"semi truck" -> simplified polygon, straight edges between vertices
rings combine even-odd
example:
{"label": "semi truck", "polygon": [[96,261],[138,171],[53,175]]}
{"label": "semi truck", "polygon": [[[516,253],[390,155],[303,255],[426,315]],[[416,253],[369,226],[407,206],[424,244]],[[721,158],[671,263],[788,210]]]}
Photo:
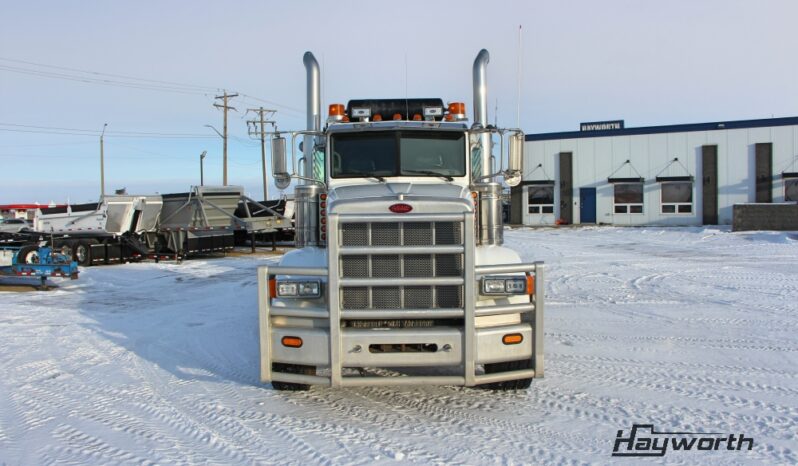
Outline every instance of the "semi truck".
{"label": "semi truck", "polygon": [[[46,239],[52,248],[72,257],[82,266],[109,264],[141,260],[145,258],[166,259],[181,259],[192,255],[225,252],[234,248],[235,232],[253,238],[256,233],[271,232],[290,226],[291,221],[272,209],[248,198],[240,186],[193,186],[189,192],[146,195],[105,195],[99,202],[40,209],[36,214],[32,231],[21,233],[30,242]],[[251,215],[250,207],[258,209],[259,217]]]}
{"label": "semi truck", "polygon": [[[464,102],[444,102],[439,98],[350,100],[347,105],[331,103],[325,125],[321,125],[320,68],[312,52],[303,57],[307,78],[307,129],[272,134],[273,176],[281,189],[294,181],[296,249],[284,255],[278,264],[258,268],[260,365],[260,380],[278,390],[306,390],[313,384],[332,387],[433,384],[476,386],[505,390],[529,388],[532,379],[544,376],[544,263],[522,261],[517,253],[503,245],[502,182],[515,187],[521,180],[524,135],[520,129],[502,129],[488,124],[487,76],[488,52],[481,49],[473,64],[474,121],[469,124]],[[303,156],[297,169],[298,138]]]}

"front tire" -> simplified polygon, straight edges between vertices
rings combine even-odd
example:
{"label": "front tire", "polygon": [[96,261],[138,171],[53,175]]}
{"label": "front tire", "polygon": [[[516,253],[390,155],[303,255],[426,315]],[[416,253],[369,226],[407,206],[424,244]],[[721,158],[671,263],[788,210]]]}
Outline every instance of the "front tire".
{"label": "front tire", "polygon": [[[279,372],[283,372],[295,374],[310,375],[316,375],[316,368],[313,366],[309,366],[289,364],[279,363],[273,363],[272,370]],[[286,382],[272,381],[271,384],[274,389],[280,391],[306,391],[310,389],[310,385]]]}
{"label": "front tire", "polygon": [[[484,365],[486,375],[487,374],[527,369],[531,369],[531,360],[527,360],[513,361],[489,364]],[[481,385],[480,388],[503,391],[520,390],[524,390],[529,388],[533,378],[527,378],[521,379],[497,382]]]}

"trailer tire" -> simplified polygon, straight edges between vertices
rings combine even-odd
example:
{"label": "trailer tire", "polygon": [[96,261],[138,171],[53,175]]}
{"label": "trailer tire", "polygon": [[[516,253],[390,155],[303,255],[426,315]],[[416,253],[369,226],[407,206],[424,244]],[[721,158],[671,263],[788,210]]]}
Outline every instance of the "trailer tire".
{"label": "trailer tire", "polygon": [[17,254],[17,260],[16,258],[18,264],[39,264],[38,245],[26,245],[19,250]]}
{"label": "trailer tire", "polygon": [[[285,372],[294,374],[311,375],[316,375],[316,368],[313,366],[298,365],[279,363],[273,363],[273,370],[281,372]],[[286,382],[272,381],[271,384],[274,389],[280,391],[306,391],[310,389],[310,385]]]}
{"label": "trailer tire", "polygon": [[94,244],[92,241],[86,240],[81,240],[75,245],[74,252],[74,258],[80,266],[86,267],[91,265],[92,260],[91,249],[91,245]]}
{"label": "trailer tire", "polygon": [[[533,378],[520,379],[498,382],[480,385],[480,388],[492,390],[504,391],[517,390],[524,390],[529,388]],[[531,360],[521,360],[519,361],[513,361],[489,364],[484,365],[486,375],[487,374],[527,369],[531,368]]]}

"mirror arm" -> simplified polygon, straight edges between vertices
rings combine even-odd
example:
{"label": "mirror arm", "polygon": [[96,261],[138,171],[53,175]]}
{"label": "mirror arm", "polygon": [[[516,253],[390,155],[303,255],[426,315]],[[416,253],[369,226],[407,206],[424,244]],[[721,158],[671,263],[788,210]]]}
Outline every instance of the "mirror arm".
{"label": "mirror arm", "polygon": [[304,176],[297,175],[296,154],[296,137],[300,135],[314,135],[316,136],[323,135],[323,132],[311,130],[304,130],[302,131],[297,131],[291,132],[292,139],[291,144],[292,173],[291,176],[295,178],[319,184],[324,187],[325,191],[327,189],[327,185],[324,181],[318,180]]}

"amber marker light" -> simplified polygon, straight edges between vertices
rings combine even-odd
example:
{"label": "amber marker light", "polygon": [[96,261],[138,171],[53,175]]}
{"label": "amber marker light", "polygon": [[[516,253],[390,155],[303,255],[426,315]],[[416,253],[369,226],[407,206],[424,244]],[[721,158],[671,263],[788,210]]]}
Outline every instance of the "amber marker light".
{"label": "amber marker light", "polygon": [[450,102],[448,106],[448,111],[450,114],[457,115],[464,115],[465,113],[465,104],[462,102]]}
{"label": "amber marker light", "polygon": [[277,296],[276,287],[276,278],[271,278],[273,279],[269,279],[268,283],[269,297],[274,298],[278,297]]}
{"label": "amber marker light", "polygon": [[333,116],[340,117],[344,116],[345,112],[345,108],[343,104],[338,103],[334,103],[329,105],[329,116]]}
{"label": "amber marker light", "polygon": [[534,275],[528,274],[527,275],[527,293],[528,295],[532,295],[534,294],[535,286],[535,279]]}
{"label": "amber marker light", "polygon": [[282,345],[286,347],[294,348],[298,348],[302,347],[303,341],[300,337],[290,336],[284,336],[281,340]]}
{"label": "amber marker light", "polygon": [[513,333],[511,334],[507,334],[503,336],[502,340],[503,344],[508,345],[513,345],[521,343],[523,340],[523,335],[519,333]]}

